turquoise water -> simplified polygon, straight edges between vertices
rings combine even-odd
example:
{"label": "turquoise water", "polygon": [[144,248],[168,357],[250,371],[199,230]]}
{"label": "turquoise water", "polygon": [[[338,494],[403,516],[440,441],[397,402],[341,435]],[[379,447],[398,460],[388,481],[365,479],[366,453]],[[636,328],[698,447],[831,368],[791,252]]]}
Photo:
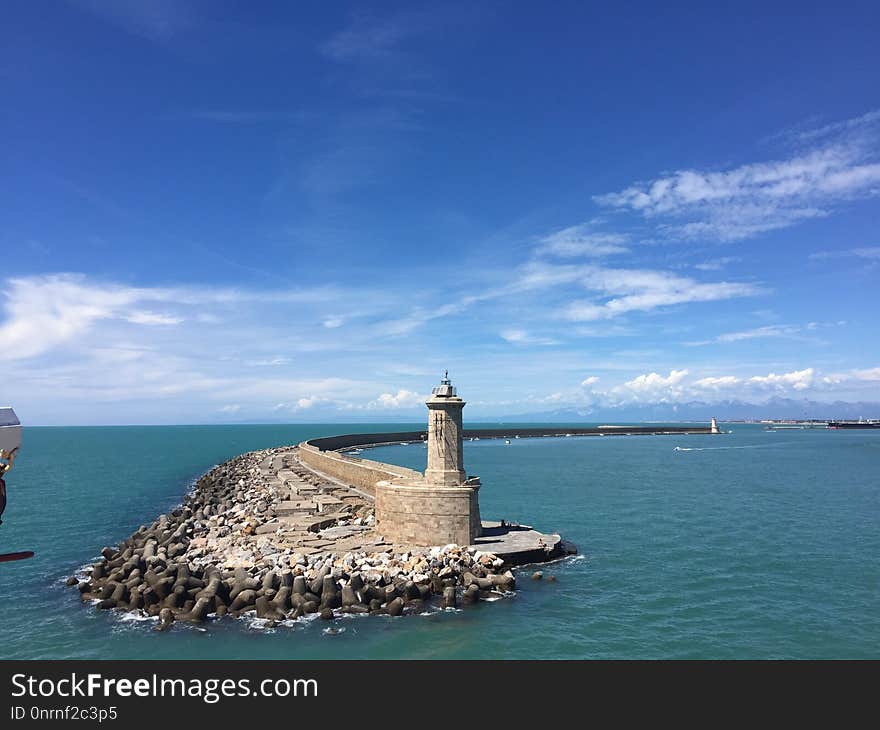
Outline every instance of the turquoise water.
{"label": "turquoise water", "polygon": [[[23,454],[8,478],[10,501],[0,533],[0,552],[34,549],[35,559],[0,565],[0,658],[880,658],[880,432],[800,431],[768,433],[755,426],[733,426],[731,435],[603,437],[466,442],[467,471],[482,476],[481,504],[484,517],[523,521],[544,530],[558,530],[578,545],[582,555],[543,568],[559,580],[534,582],[522,573],[516,597],[455,612],[403,618],[345,618],[335,623],[346,631],[329,636],[319,620],[267,631],[245,620],[212,622],[203,629],[179,625],[166,635],[152,631],[153,622],[128,620],[81,605],[76,591],[61,584],[75,569],[179,501],[193,479],[213,465],[243,451],[297,442],[308,437],[361,430],[400,430],[401,425],[337,425],[27,429]],[[380,447],[363,455],[423,470],[425,455],[423,445]]]}

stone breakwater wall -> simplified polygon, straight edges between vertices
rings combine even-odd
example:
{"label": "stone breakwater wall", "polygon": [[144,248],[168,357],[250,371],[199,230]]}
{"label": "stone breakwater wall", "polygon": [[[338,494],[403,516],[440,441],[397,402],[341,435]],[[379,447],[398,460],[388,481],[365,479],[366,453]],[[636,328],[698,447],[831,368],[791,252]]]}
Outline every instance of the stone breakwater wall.
{"label": "stone breakwater wall", "polygon": [[159,618],[159,630],[166,630],[176,621],[201,622],[214,617],[251,615],[272,624],[313,614],[329,620],[342,613],[398,615],[423,612],[429,603],[448,608],[512,591],[517,581],[500,557],[476,548],[453,545],[420,549],[389,544],[375,531],[373,505],[359,494],[323,479],[300,465],[296,447],[246,453],[219,465],[200,478],[179,507],[140,528],[117,546],[102,548],[101,558],[80,575],[71,576],[66,583],[102,610],[119,609]]}
{"label": "stone breakwater wall", "polygon": [[419,479],[422,475],[416,471],[392,465],[342,454],[332,450],[323,450],[308,442],[299,445],[299,458],[302,463],[329,476],[351,485],[371,496],[375,497],[375,486],[377,482],[390,480]]}

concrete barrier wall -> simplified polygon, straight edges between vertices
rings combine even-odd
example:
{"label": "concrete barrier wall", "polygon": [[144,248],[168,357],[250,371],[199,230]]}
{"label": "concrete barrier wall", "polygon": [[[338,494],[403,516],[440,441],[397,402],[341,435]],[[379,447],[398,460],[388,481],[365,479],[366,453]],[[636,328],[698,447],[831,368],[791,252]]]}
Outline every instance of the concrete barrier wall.
{"label": "concrete barrier wall", "polygon": [[422,473],[390,464],[343,455],[333,451],[323,451],[311,442],[305,442],[299,446],[299,457],[307,466],[353,486],[370,495],[375,497],[375,483],[385,480],[422,479]]}
{"label": "concrete barrier wall", "polygon": [[[501,438],[514,438],[518,436],[522,438],[548,437],[656,434],[711,434],[710,427],[698,424],[690,425],[653,424],[649,425],[582,427],[551,426],[547,427],[518,427],[514,425],[504,428],[482,429],[464,429],[463,439],[476,438],[486,439]],[[427,431],[406,431],[402,432],[350,434],[312,439],[305,442],[323,451],[333,451],[356,447],[366,447],[387,444],[426,441]]]}
{"label": "concrete barrier wall", "polygon": [[360,446],[373,446],[383,444],[390,444],[403,442],[424,441],[427,437],[427,431],[408,431],[404,432],[371,433],[355,434],[348,434],[310,439],[307,443],[323,451],[333,451]]}
{"label": "concrete barrier wall", "polygon": [[398,543],[426,546],[454,543],[461,545],[472,544],[480,532],[479,525],[478,488],[466,486],[458,487],[430,486],[426,485],[412,486],[382,482],[375,486],[377,530],[385,539]]}

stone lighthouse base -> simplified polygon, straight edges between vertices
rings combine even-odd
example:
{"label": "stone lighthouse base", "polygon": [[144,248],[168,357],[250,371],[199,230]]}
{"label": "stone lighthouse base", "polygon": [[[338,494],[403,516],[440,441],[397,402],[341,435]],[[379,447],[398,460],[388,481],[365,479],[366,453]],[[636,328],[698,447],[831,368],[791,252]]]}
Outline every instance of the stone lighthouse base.
{"label": "stone lighthouse base", "polygon": [[481,534],[482,528],[478,502],[479,478],[474,477],[457,486],[443,486],[415,480],[383,481],[375,483],[375,504],[376,528],[386,541],[417,546],[431,546],[451,544],[468,545],[473,544]]}

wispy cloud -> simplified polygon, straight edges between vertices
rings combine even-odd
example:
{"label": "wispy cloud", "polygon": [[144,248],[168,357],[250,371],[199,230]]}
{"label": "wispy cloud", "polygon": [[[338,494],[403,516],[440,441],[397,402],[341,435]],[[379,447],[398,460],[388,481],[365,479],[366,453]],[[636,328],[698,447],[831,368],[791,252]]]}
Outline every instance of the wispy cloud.
{"label": "wispy cloud", "polygon": [[183,322],[183,318],[167,314],[154,312],[147,310],[139,310],[129,314],[124,318],[131,323],[138,324],[168,326],[179,324]]}
{"label": "wispy cloud", "polygon": [[521,329],[505,329],[500,334],[501,338],[510,343],[520,345],[538,345],[543,346],[559,344],[559,340],[550,337],[540,336]]}
{"label": "wispy cloud", "polygon": [[[341,300],[357,301],[362,293],[344,292],[333,287],[323,286],[310,289],[273,290],[247,290],[200,287],[135,287],[91,280],[82,275],[66,273],[7,279],[0,295],[3,317],[0,321],[0,339],[5,344],[0,353],[0,360],[14,360],[35,357],[61,346],[74,344],[101,322],[123,322],[142,327],[167,328],[184,323],[189,318],[198,323],[220,323],[224,319],[217,313],[246,304],[258,307],[266,305],[338,306]],[[186,312],[154,311],[156,305]],[[215,312],[201,310],[214,307]]]}
{"label": "wispy cloud", "polygon": [[626,245],[629,240],[629,235],[621,233],[604,233],[595,230],[592,222],[569,227],[543,237],[539,241],[536,253],[568,258],[581,257],[595,257],[626,253],[628,249]]}
{"label": "wispy cloud", "polygon": [[469,295],[459,297],[454,301],[432,307],[419,306],[412,309],[404,316],[388,319],[381,322],[375,327],[378,334],[390,336],[399,336],[409,334],[424,325],[434,320],[460,314],[475,303],[496,297],[499,293],[489,292],[482,295]]}
{"label": "wispy cloud", "polygon": [[322,325],[326,328],[330,329],[334,329],[343,326],[345,323],[345,317],[336,315],[334,315],[325,318],[322,322]]}
{"label": "wispy cloud", "polygon": [[589,265],[581,266],[552,266],[536,263],[526,267],[522,280],[524,286],[543,287],[567,283],[576,284],[597,294],[593,299],[578,299],[569,303],[564,311],[564,317],[573,321],[589,321],[613,318],[634,311],[646,312],[662,307],[687,303],[712,301],[756,295],[763,291],[755,284],[735,282],[702,282],[660,270],[613,268]]}
{"label": "wispy cloud", "polygon": [[121,317],[133,323],[153,323],[148,313],[135,311],[134,306],[140,300],[162,298],[147,290],[114,286],[88,286],[83,277],[67,275],[9,279],[3,289],[5,320],[0,327],[0,340],[5,344],[0,351],[0,360],[22,359],[38,355],[58,345],[72,340],[86,331],[99,320]]}
{"label": "wispy cloud", "polygon": [[276,367],[286,365],[290,363],[292,359],[285,357],[276,357],[272,358],[252,360],[245,361],[246,365],[254,367]]}
{"label": "wispy cloud", "polygon": [[870,127],[880,123],[880,110],[873,110],[855,118],[827,124],[822,126],[804,130],[795,133],[796,138],[802,141],[810,141],[830,136],[837,136],[843,133],[848,133]]}
{"label": "wispy cloud", "polygon": [[717,271],[732,263],[742,261],[741,257],[730,256],[726,257],[721,257],[707,261],[695,264],[694,268],[701,271]]}
{"label": "wispy cloud", "polygon": [[[595,200],[602,206],[635,213],[657,222],[658,232],[669,238],[733,241],[749,238],[764,232],[791,226],[804,220],[828,215],[832,207],[840,201],[876,195],[880,189],[880,169],[876,141],[880,117],[872,114],[840,124],[834,131],[843,137],[785,159],[748,164],[724,171],[682,170],[646,182],[636,183],[619,192],[596,196]],[[848,134],[857,129],[859,134]]]}
{"label": "wispy cloud", "polygon": [[809,255],[810,260],[821,260],[852,257],[870,260],[880,260],[880,247],[861,247],[834,251],[834,250],[816,252]]}
{"label": "wispy cloud", "polygon": [[391,57],[402,42],[422,34],[434,28],[438,16],[418,11],[406,11],[382,18],[363,16],[354,17],[346,27],[338,31],[320,45],[319,50],[326,56],[335,61],[344,62],[384,59]]}
{"label": "wispy cloud", "polygon": [[106,21],[134,35],[156,42],[166,42],[175,36],[196,27],[201,19],[192,3],[185,0],[115,0],[109,2],[102,0],[71,0],[73,5],[81,8]]}
{"label": "wispy cloud", "polygon": [[797,339],[804,339],[802,333],[804,329],[798,325],[770,325],[739,331],[721,334],[711,339],[684,343],[691,346],[695,346],[741,342],[746,340],[770,338]]}

